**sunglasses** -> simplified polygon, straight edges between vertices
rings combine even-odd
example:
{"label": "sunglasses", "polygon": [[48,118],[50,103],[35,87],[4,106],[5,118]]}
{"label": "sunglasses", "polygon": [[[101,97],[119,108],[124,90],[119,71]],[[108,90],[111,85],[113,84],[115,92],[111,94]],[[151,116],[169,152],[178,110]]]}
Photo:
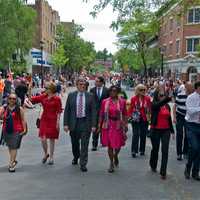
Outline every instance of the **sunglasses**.
{"label": "sunglasses", "polygon": [[116,89],[112,89],[111,92],[117,92],[117,90]]}
{"label": "sunglasses", "polygon": [[140,89],[141,90],[138,90],[142,92],[147,90],[143,89]]}
{"label": "sunglasses", "polygon": [[8,99],[11,100],[16,100],[16,98],[9,97]]}
{"label": "sunglasses", "polygon": [[160,98],[161,97],[165,96],[165,94],[159,94]]}

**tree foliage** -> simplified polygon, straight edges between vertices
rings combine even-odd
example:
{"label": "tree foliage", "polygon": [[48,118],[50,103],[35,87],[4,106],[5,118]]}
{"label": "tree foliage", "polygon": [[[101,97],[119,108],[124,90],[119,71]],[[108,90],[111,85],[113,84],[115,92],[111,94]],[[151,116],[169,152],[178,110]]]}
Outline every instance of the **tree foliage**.
{"label": "tree foliage", "polygon": [[96,59],[98,59],[106,61],[107,59],[112,57],[112,54],[108,52],[109,51],[105,48],[104,47],[103,51],[97,51],[96,55]]}
{"label": "tree foliage", "polygon": [[66,66],[68,70],[77,71],[81,70],[83,67],[87,68],[94,62],[96,54],[94,47],[94,43],[83,40],[80,36],[81,31],[83,31],[82,27],[78,25],[74,25],[71,31],[65,31],[64,27],[60,24],[58,28],[57,38],[57,42],[64,47],[65,56],[68,60],[67,64],[64,66]]}
{"label": "tree foliage", "polygon": [[148,61],[150,57],[150,53],[151,51],[147,45],[149,38],[153,37],[158,31],[158,24],[156,18],[154,14],[148,10],[142,9],[144,10],[138,9],[133,12],[133,13],[132,17],[121,24],[121,28],[119,33],[118,34],[119,42],[119,46],[126,49],[126,48],[134,50],[137,59],[135,60],[140,60],[136,63],[140,63],[142,68],[144,69],[144,74],[146,75],[148,63]]}
{"label": "tree foliage", "polygon": [[7,64],[11,61],[12,55],[12,54],[17,53],[18,53],[21,59],[23,58],[23,54],[24,56],[29,50],[32,46],[33,34],[34,36],[35,30],[36,13],[32,8],[25,6],[22,0],[0,0],[0,42],[1,46],[0,51],[0,60],[1,64]]}
{"label": "tree foliage", "polygon": [[65,66],[69,59],[67,58],[66,58],[65,54],[65,50],[63,46],[64,45],[60,45],[57,49],[56,51],[52,56],[52,62],[54,66],[58,69],[58,71],[63,67]]}

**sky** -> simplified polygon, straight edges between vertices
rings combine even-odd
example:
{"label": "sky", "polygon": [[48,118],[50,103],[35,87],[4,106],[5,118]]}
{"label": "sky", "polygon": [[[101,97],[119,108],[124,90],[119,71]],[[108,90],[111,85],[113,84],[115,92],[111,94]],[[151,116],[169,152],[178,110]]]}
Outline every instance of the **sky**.
{"label": "sky", "polygon": [[[98,50],[102,50],[105,48],[107,48],[109,52],[113,53],[117,51],[117,49],[114,43],[116,42],[116,32],[113,32],[109,27],[111,23],[115,18],[116,20],[116,14],[113,14],[112,9],[111,7],[107,8],[98,15],[95,19],[90,15],[89,14],[91,10],[92,12],[92,8],[96,0],[89,0],[89,3],[85,3],[84,4],[82,0],[47,0],[52,7],[53,9],[58,11],[61,19],[61,21],[71,21],[74,19],[76,24],[80,24],[84,27],[84,31],[81,33],[81,37],[88,41],[94,42],[95,44],[95,49]],[[30,0],[27,2],[31,3],[35,1],[34,0]]]}

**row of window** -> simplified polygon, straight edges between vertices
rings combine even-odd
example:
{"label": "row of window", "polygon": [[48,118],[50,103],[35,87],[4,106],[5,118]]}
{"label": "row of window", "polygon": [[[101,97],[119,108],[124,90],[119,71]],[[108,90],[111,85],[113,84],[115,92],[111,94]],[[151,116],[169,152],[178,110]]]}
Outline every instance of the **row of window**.
{"label": "row of window", "polygon": [[[200,47],[200,38],[188,38],[190,39],[186,39],[186,52],[189,53],[194,53],[198,51]],[[175,45],[177,46],[175,46],[176,50],[176,54],[178,55],[180,52],[180,40],[177,40]],[[170,43],[169,46],[168,53],[169,55],[173,55],[173,43]],[[165,46],[167,45],[163,46],[163,51],[165,55],[167,52],[167,46]]]}
{"label": "row of window", "polygon": [[190,23],[200,23],[200,8],[196,7],[198,8],[195,8],[189,9],[188,14],[187,22]]}
{"label": "row of window", "polygon": [[[200,23],[200,7],[194,7],[196,8],[192,8],[188,10],[187,19],[187,23],[189,24],[193,23],[191,24],[196,24]],[[173,30],[175,24],[177,26],[175,27],[180,27],[181,24],[180,19],[177,15],[176,20],[173,19],[175,18],[170,18],[169,21],[169,30]],[[167,25],[168,23],[167,22],[163,24],[163,33],[166,33],[167,31]]]}

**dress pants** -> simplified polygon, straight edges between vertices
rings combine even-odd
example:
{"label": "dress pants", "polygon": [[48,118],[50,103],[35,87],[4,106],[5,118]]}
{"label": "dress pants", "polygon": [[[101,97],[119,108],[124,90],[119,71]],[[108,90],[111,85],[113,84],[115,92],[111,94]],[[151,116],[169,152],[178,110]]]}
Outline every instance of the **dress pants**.
{"label": "dress pants", "polygon": [[139,121],[141,122],[132,122],[132,132],[133,130],[132,142],[131,149],[132,153],[138,153],[138,148],[139,146],[139,150],[141,153],[145,153],[146,142],[146,138],[148,130],[148,122],[146,122],[142,120]]}
{"label": "dress pants", "polygon": [[[97,148],[98,146],[99,137],[100,133],[96,133],[98,132],[96,131],[92,133],[92,144],[93,148]],[[99,118],[97,116],[97,125],[98,123]],[[98,129],[98,128],[97,127],[97,129]]]}
{"label": "dress pants", "polygon": [[80,157],[80,166],[84,167],[85,166],[87,165],[88,159],[88,149],[90,137],[90,133],[91,134],[86,128],[87,127],[86,120],[85,118],[79,118],[81,119],[77,119],[75,130],[72,132],[70,132],[72,147],[72,151],[74,158],[78,160]]}
{"label": "dress pants", "polygon": [[186,122],[184,116],[178,113],[177,112],[176,119],[176,143],[177,155],[183,155],[181,154],[187,155],[188,151],[188,142],[186,134]]}
{"label": "dress pants", "polygon": [[198,124],[187,122],[187,135],[189,147],[188,152],[188,160],[186,166],[187,171],[190,172],[192,168],[192,175],[197,176],[199,172],[200,162],[200,124]]}
{"label": "dress pants", "polygon": [[161,164],[160,173],[161,175],[165,176],[166,174],[168,159],[169,144],[170,138],[170,131],[168,130],[154,130],[156,129],[152,130],[151,137],[152,148],[150,158],[150,166],[152,169],[156,169],[157,168],[158,158],[160,142],[161,142],[162,148],[161,146],[162,154]]}

